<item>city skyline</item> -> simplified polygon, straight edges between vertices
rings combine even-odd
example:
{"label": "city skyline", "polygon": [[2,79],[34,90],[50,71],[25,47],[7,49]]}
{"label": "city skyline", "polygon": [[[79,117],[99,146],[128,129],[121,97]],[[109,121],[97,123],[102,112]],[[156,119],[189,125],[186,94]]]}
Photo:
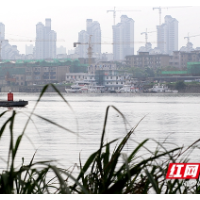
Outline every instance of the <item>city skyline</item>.
{"label": "city skyline", "polygon": [[[77,41],[77,33],[85,29],[85,19],[93,19],[100,23],[102,32],[102,42],[112,42],[112,36],[113,14],[105,11],[115,8],[109,4],[106,6],[94,7],[96,6],[76,6],[69,6],[65,9],[56,5],[54,11],[51,2],[50,5],[47,9],[37,15],[31,15],[32,11],[31,10],[29,15],[28,10],[24,10],[23,15],[27,14],[28,17],[22,19],[22,15],[16,17],[14,26],[10,17],[3,11],[0,16],[0,21],[6,25],[6,37],[12,45],[17,45],[21,54],[25,54],[25,45],[35,44],[34,43],[22,42],[18,42],[14,40],[28,39],[33,40],[36,38],[34,29],[36,23],[46,18],[51,18],[53,26],[53,30],[56,30],[58,42],[56,47],[63,46],[68,50],[73,49],[73,43]],[[120,16],[124,14],[135,21],[135,40],[134,53],[137,54],[139,47],[144,46],[145,42],[144,38],[141,34],[147,27],[149,31],[155,31],[159,21],[158,9],[153,11],[153,7],[127,6],[116,5],[116,10],[135,10],[133,9],[141,10],[141,12],[118,12],[116,16],[116,25],[120,20]],[[162,23],[164,22],[164,18],[166,15],[170,15],[179,21],[179,42],[178,50],[183,46],[186,46],[187,40],[183,40],[189,32],[191,36],[200,34],[200,26],[194,26],[195,19],[200,16],[200,7],[190,7],[192,8],[162,9]],[[149,34],[148,39],[152,44],[152,48],[156,47],[157,39],[156,34]],[[107,45],[102,45],[102,53],[106,52],[111,53],[112,51],[112,45],[105,44]],[[190,39],[196,49],[200,45],[200,41],[198,37]],[[44,5],[42,4],[39,10],[42,11]],[[80,15],[70,18],[77,13]],[[55,15],[60,11],[60,15]],[[61,20],[61,18],[66,20]]]}

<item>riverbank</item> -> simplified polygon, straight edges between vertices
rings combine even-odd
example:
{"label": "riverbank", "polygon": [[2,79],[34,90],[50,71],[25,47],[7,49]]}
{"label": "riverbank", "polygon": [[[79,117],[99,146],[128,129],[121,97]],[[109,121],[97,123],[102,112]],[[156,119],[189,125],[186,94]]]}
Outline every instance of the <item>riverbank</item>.
{"label": "riverbank", "polygon": [[[0,91],[3,92],[10,92],[8,91],[17,92],[32,93],[36,93],[41,92],[44,86],[34,85],[30,86],[4,86],[0,87],[1,90]],[[66,85],[55,85],[60,92],[65,92],[65,88],[70,88],[70,86]],[[55,92],[55,91],[52,87],[48,87],[47,92]]]}
{"label": "riverbank", "polygon": [[[44,86],[34,85],[32,86],[4,86],[0,87],[0,92],[8,92],[10,91],[15,92],[32,93],[38,93],[42,91],[43,87]],[[185,84],[185,87],[178,90],[180,94],[181,93],[200,93],[200,84]],[[70,85],[55,85],[60,92],[65,92],[65,88],[70,88]],[[153,85],[151,84],[147,85],[144,85],[142,89],[141,87],[141,92],[139,93],[142,93],[142,91],[147,90],[153,87]],[[167,84],[168,88],[172,90],[176,90],[176,85],[174,84]],[[47,90],[47,92],[55,92],[55,90],[51,87],[50,86]]]}
{"label": "riverbank", "polygon": [[[185,87],[181,88],[178,89],[178,92],[181,93],[200,93],[200,84],[198,83],[193,83],[195,84],[189,83],[185,83]],[[174,83],[170,84],[167,84],[168,88],[171,90],[177,90],[176,84]],[[150,85],[144,85],[143,90],[147,90],[153,87],[153,84],[148,84]]]}

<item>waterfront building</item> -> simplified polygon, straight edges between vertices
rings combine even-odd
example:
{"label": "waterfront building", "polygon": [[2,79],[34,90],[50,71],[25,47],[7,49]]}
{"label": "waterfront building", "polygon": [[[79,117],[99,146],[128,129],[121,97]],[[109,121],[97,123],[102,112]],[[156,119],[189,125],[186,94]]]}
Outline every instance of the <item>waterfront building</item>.
{"label": "waterfront building", "polygon": [[54,65],[50,66],[29,66],[25,68],[25,72],[26,82],[27,85],[31,85],[36,83],[39,84],[45,84],[49,83],[62,82],[66,80],[66,73],[69,73],[69,67],[67,66],[57,66]]}
{"label": "waterfront building", "polygon": [[86,78],[88,74],[86,73],[66,73],[66,82],[71,83],[73,83],[77,81],[83,81],[87,79],[88,78]]}
{"label": "waterfront building", "polygon": [[193,50],[195,51],[188,52],[178,51],[174,51],[172,55],[166,54],[158,54],[152,55],[148,53],[150,52],[139,52],[139,55],[127,56],[126,59],[126,64],[130,67],[136,67],[143,68],[147,67],[154,68],[158,68],[170,66],[173,67],[183,69],[187,67],[187,63],[190,62],[200,62],[200,50]]}
{"label": "waterfront building", "polygon": [[134,55],[134,20],[130,18],[129,19],[126,15],[122,15],[121,18],[121,22],[116,25],[113,26],[113,52],[114,60],[125,60],[125,57],[129,55]]}
{"label": "waterfront building", "polygon": [[149,52],[139,52],[139,54],[138,55],[126,56],[126,64],[131,67],[136,67],[143,68],[147,67],[152,68],[157,68],[169,66],[170,58],[170,56],[165,54],[154,54],[150,55]]}
{"label": "waterfront building", "polygon": [[36,59],[51,59],[56,58],[56,47],[57,35],[55,31],[51,30],[51,19],[46,19],[45,21],[45,25],[40,22],[36,25],[36,34],[35,51],[35,55]]}
{"label": "waterfront building", "polygon": [[130,80],[130,76],[126,75],[119,74],[116,64],[112,64],[104,62],[93,65],[88,66],[88,73],[66,73],[66,82],[75,83],[73,82],[80,81],[95,82],[98,84],[96,85],[105,86],[106,90],[109,91],[115,91],[121,89],[126,82]]}
{"label": "waterfront building", "polygon": [[173,19],[170,15],[166,15],[168,16],[165,16],[165,23],[161,25],[157,26],[157,45],[159,49],[160,49],[163,54],[168,54],[172,55],[173,53],[173,51],[178,51],[178,22],[174,17]]}
{"label": "waterfront building", "polygon": [[195,51],[188,52],[178,51],[174,51],[172,56],[170,58],[169,65],[172,66],[183,69],[187,67],[187,63],[190,62],[200,62],[200,50],[193,50]]}

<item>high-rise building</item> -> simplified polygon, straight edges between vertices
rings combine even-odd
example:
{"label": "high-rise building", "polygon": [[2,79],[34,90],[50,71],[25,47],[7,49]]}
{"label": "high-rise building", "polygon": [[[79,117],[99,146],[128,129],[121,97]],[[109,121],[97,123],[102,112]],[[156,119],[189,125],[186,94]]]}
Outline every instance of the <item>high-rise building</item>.
{"label": "high-rise building", "polygon": [[16,45],[11,45],[8,40],[5,39],[5,26],[4,24],[0,22],[0,40],[1,44],[0,42],[1,47],[0,48],[1,50],[0,55],[1,53],[0,59],[1,59],[5,60],[3,59],[15,60],[20,58],[20,55]]}
{"label": "high-rise building", "polygon": [[88,56],[88,50],[89,34],[86,32],[88,31],[83,30],[79,32],[78,36],[78,40],[80,43],[84,43],[83,44],[78,46],[76,50],[76,55],[77,53],[80,58],[87,58]]}
{"label": "high-rise building", "polygon": [[1,45],[1,59],[12,60],[20,59],[20,55],[16,45],[11,45],[8,40],[4,40]]}
{"label": "high-rise building", "polygon": [[91,19],[87,19],[86,24],[86,29],[89,36],[91,36],[91,41],[92,51],[95,56],[96,57],[100,57],[101,53],[101,30],[99,22],[95,21],[94,21]]}
{"label": "high-rise building", "polygon": [[0,22],[0,40],[4,40],[5,38],[5,25],[4,24]]}
{"label": "high-rise building", "polygon": [[51,30],[48,35],[49,37],[48,53],[46,58],[49,58],[47,57],[52,58],[56,58],[56,47],[57,35],[55,31]]}
{"label": "high-rise building", "polygon": [[170,54],[170,56],[173,52],[178,50],[178,22],[174,17],[173,19],[170,15],[166,15],[168,16],[165,16],[165,23],[159,26],[157,26],[157,45],[159,49],[160,49],[162,53],[166,54]]}
{"label": "high-rise building", "polygon": [[101,53],[101,31],[100,24],[96,21],[91,20],[93,19],[87,19],[86,22],[86,30],[87,31],[83,30],[78,33],[78,42],[83,43],[85,44],[81,45],[81,43],[76,49],[76,53],[77,53],[79,57],[84,58],[88,58],[88,48],[90,36],[91,36],[92,58],[93,57],[100,57]]}
{"label": "high-rise building", "polygon": [[26,45],[25,48],[25,53],[26,55],[30,55],[34,53],[33,52],[34,47],[31,43],[31,45]]}
{"label": "high-rise building", "polygon": [[126,56],[133,55],[134,55],[134,20],[130,18],[129,19],[126,15],[122,15],[121,18],[121,22],[116,25],[113,26],[113,59],[116,60],[124,60]]}
{"label": "high-rise building", "polygon": [[56,47],[57,35],[55,31],[51,30],[51,19],[46,19],[45,21],[45,25],[43,25],[40,21],[36,26],[36,36],[35,49],[35,53],[36,59],[49,59],[56,58]]}
{"label": "high-rise building", "polygon": [[66,54],[66,48],[62,46],[61,46],[57,48],[57,52],[56,53],[57,55],[62,54]]}

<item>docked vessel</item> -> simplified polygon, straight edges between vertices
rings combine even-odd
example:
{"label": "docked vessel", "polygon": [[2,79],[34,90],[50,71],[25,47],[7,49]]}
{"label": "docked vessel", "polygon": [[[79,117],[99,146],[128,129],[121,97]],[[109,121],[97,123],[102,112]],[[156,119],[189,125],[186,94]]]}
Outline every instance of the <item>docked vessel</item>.
{"label": "docked vessel", "polygon": [[81,89],[85,87],[91,83],[84,81],[76,81],[73,85],[72,84],[70,89],[65,88],[65,91],[68,93],[82,93],[82,90]]}
{"label": "docked vessel", "polygon": [[146,92],[153,93],[178,93],[178,90],[171,90],[164,84],[157,84],[153,86],[154,87],[150,89]]}
{"label": "docked vessel", "polygon": [[28,105],[28,101],[21,100],[17,101],[13,101],[13,93],[9,92],[7,96],[8,96],[8,100],[6,101],[0,101],[0,107],[23,107],[27,105]]}
{"label": "docked vessel", "polygon": [[74,83],[71,87],[71,89],[67,89],[66,87],[65,91],[68,93],[102,93],[100,92],[104,91],[105,87],[103,86],[99,86],[94,82],[80,81],[76,81],[75,84]]}
{"label": "docked vessel", "polygon": [[135,88],[134,85],[130,85],[126,84],[127,85],[123,85],[123,87],[121,89],[117,90],[117,93],[135,93],[139,92],[138,88]]}

